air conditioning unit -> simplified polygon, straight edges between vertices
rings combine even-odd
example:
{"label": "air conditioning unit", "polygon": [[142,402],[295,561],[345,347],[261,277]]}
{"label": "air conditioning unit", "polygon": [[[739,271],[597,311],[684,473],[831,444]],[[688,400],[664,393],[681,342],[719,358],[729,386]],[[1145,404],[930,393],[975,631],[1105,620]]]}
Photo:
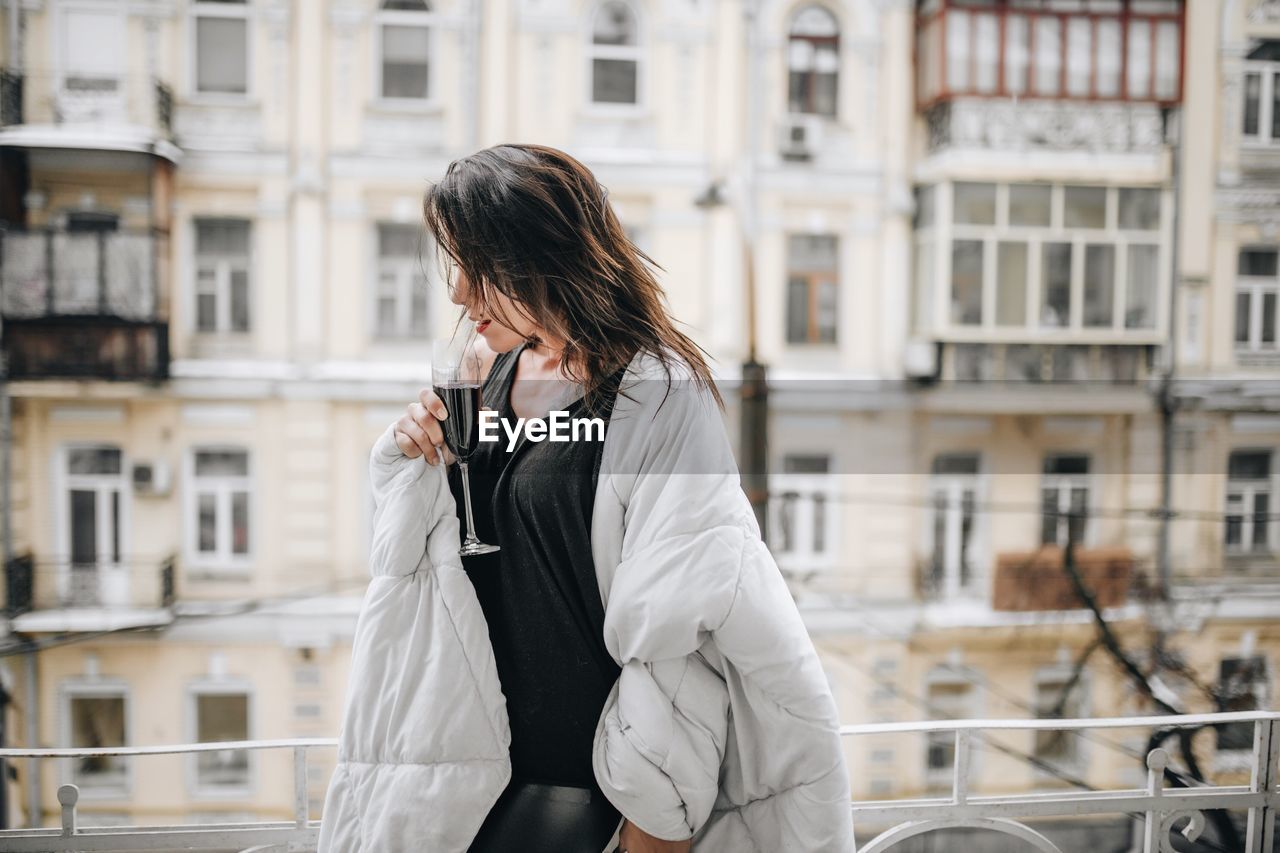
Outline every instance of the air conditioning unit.
{"label": "air conditioning unit", "polygon": [[780,154],[784,160],[805,162],[814,159],[820,147],[822,125],[818,116],[797,115],[787,117],[782,121],[780,131]]}
{"label": "air conditioning unit", "polygon": [[172,483],[171,469],[167,462],[160,460],[148,462],[139,462],[132,465],[132,480],[135,493],[141,496],[161,497],[169,495]]}
{"label": "air conditioning unit", "polygon": [[930,379],[936,377],[938,371],[937,346],[933,341],[917,338],[907,340],[903,354],[904,372],[908,378],[917,379]]}

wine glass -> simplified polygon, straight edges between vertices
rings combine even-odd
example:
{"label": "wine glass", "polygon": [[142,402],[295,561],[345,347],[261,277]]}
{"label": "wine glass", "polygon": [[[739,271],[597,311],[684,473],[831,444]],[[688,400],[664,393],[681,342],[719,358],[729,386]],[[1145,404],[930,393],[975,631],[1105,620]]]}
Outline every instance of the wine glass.
{"label": "wine glass", "polygon": [[468,460],[477,447],[479,439],[479,413],[481,406],[481,390],[480,359],[473,346],[476,337],[473,324],[464,322],[450,338],[436,340],[433,344],[432,367],[433,391],[447,408],[447,417],[442,423],[446,445],[458,461],[462,481],[467,533],[458,553],[464,557],[499,552],[499,546],[482,543],[475,534],[469,481]]}

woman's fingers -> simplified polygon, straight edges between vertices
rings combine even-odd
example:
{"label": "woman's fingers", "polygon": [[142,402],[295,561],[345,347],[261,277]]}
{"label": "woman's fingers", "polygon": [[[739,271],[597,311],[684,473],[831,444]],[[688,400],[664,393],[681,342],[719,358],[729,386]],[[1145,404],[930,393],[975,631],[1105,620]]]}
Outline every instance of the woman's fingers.
{"label": "woman's fingers", "polygon": [[408,408],[408,415],[425,434],[433,446],[438,446],[444,443],[444,436],[440,421],[437,416],[424,407],[421,403],[411,403]]}
{"label": "woman's fingers", "polygon": [[397,421],[394,431],[395,441],[400,450],[408,457],[415,458],[421,455],[426,455],[428,463],[435,464],[437,453],[427,434],[410,415],[406,414]]}

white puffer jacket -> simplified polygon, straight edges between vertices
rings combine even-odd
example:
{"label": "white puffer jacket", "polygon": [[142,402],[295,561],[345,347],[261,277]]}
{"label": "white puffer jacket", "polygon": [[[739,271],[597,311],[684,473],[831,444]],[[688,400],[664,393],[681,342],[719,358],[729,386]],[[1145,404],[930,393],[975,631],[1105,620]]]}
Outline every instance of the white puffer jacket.
{"label": "white puffer jacket", "polygon": [[[849,783],[839,741],[836,709],[816,653],[743,493],[721,416],[709,394],[680,375],[668,384],[666,370],[653,355],[641,353],[630,364],[611,417],[593,508],[592,549],[605,608],[604,640],[622,671],[600,717],[594,744],[594,774],[607,797],[631,822],[654,836],[672,840],[693,837],[696,853],[779,853],[854,850]],[[370,462],[375,503],[371,582],[357,627],[338,761],[324,807],[319,853],[464,852],[510,777],[509,728],[483,614],[458,556],[459,528],[443,468],[401,455],[390,427],[374,448]]]}

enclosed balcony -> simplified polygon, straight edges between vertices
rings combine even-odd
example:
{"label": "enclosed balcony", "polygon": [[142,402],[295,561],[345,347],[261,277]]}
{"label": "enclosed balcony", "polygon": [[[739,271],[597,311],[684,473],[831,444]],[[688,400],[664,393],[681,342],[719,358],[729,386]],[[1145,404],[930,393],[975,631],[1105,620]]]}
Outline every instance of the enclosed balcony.
{"label": "enclosed balcony", "polygon": [[3,289],[4,347],[12,379],[93,378],[124,380],[160,380],[168,377],[169,361],[167,310],[160,281],[159,266],[167,241],[159,232],[115,230],[112,216],[73,219],[63,228],[0,231],[0,285]]}
{"label": "enclosed balcony", "polygon": [[928,124],[930,148],[962,147],[1084,149],[1096,151],[1131,151],[1158,148],[1165,138],[1162,110],[1181,102],[1184,5],[1180,0],[923,0],[917,14],[917,105]]}

